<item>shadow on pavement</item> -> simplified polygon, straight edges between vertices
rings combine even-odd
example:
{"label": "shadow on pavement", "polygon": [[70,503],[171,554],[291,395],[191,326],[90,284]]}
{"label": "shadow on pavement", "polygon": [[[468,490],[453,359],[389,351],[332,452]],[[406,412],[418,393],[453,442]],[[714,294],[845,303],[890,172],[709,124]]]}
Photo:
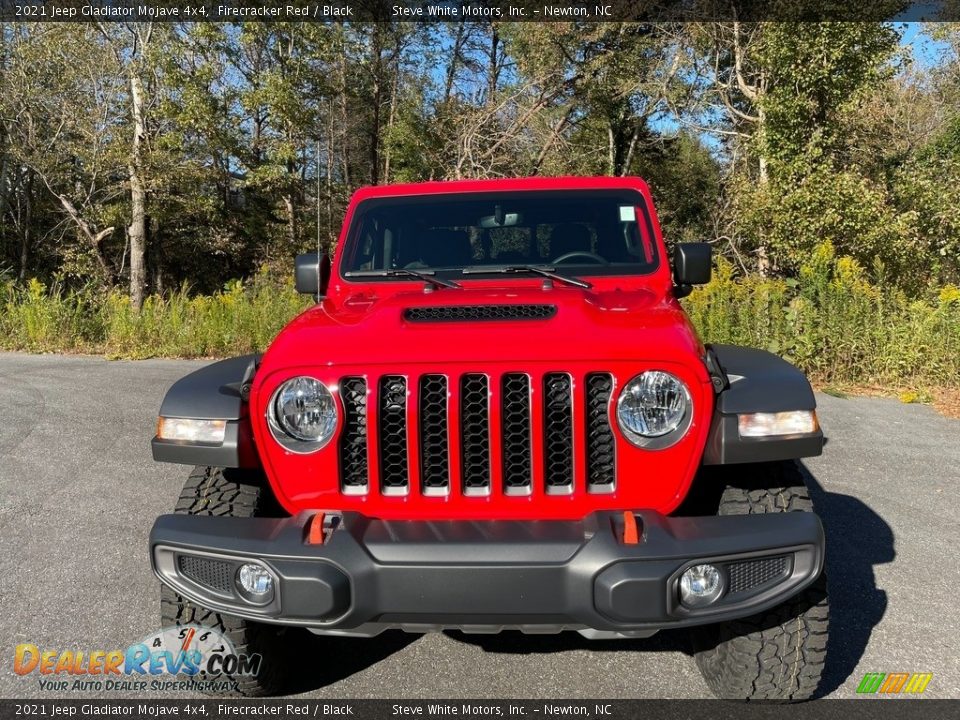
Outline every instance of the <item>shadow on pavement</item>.
{"label": "shadow on pavement", "polygon": [[302,653],[303,661],[297,663],[298,671],[285,679],[284,694],[298,694],[318,689],[347,678],[372,666],[394,654],[419,639],[420,635],[407,633],[398,630],[386,631],[379,635],[371,638],[337,637],[316,636],[302,629],[303,643],[297,645],[298,652]]}
{"label": "shadow on pavement", "polygon": [[831,609],[828,647],[826,666],[818,695],[827,695],[842,686],[854,672],[867,647],[872,632],[884,615],[888,604],[887,593],[876,586],[874,566],[892,562],[896,556],[894,533],[889,524],[868,505],[856,497],[826,491],[804,464],[800,463],[816,511],[823,521],[827,543],[826,566]]}

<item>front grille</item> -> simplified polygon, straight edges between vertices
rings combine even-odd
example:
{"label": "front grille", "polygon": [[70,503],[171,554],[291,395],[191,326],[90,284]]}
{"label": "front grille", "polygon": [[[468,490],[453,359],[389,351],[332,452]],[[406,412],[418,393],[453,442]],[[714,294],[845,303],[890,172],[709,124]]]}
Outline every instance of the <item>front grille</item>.
{"label": "front grille", "polygon": [[340,437],[339,450],[340,476],[343,489],[347,492],[364,492],[368,484],[367,438],[367,387],[365,379],[361,377],[346,377],[340,381],[340,394],[344,409],[344,426]]}
{"label": "front grille", "polygon": [[787,568],[787,560],[786,556],[769,557],[733,563],[727,567],[729,582],[728,595],[752,590],[785,576]]}
{"label": "front grille", "polygon": [[448,420],[447,399],[448,389],[446,376],[433,374],[421,376],[419,389],[420,457],[420,474],[422,487],[424,494],[445,494],[449,486]]}
{"label": "front grille", "polygon": [[570,376],[564,373],[550,373],[544,377],[544,414],[545,480],[548,492],[557,493],[564,493],[572,490],[574,469],[573,454],[573,434],[572,393]]}
{"label": "front grille", "polygon": [[407,321],[415,322],[499,321],[514,320],[534,320],[551,318],[556,312],[556,307],[552,305],[536,304],[509,304],[505,305],[477,305],[416,308],[409,308],[405,310],[404,317]]}
{"label": "front grille", "polygon": [[612,491],[615,483],[615,442],[609,418],[609,405],[613,387],[613,377],[606,373],[595,373],[587,376],[586,429],[586,466],[588,490],[594,492]]}
{"label": "front grille", "polygon": [[178,568],[180,575],[200,585],[228,594],[232,589],[233,567],[230,563],[209,558],[184,555],[178,555]]}
{"label": "front grille", "polygon": [[568,495],[579,492],[616,493],[616,453],[609,408],[615,384],[613,374],[602,372],[575,375],[565,371],[531,373],[519,372],[403,375],[394,373],[370,378],[347,376],[338,381],[345,418],[338,442],[342,493],[350,495],[380,494],[395,495],[486,497],[491,495],[526,496],[535,494]]}
{"label": "front grille", "polygon": [[530,379],[525,373],[510,373],[503,375],[501,385],[502,411],[501,417],[504,491],[509,494],[525,494],[530,492],[532,481],[531,434],[530,414]]}
{"label": "front grille", "polygon": [[387,375],[380,378],[379,391],[378,424],[378,437],[380,452],[380,476],[381,488],[384,494],[406,494],[408,487],[408,469],[406,421],[406,396],[407,390],[406,377],[398,375]]}
{"label": "front grille", "polygon": [[485,374],[466,374],[461,379],[460,393],[461,407],[461,438],[463,489],[465,494],[487,494],[490,488],[491,474],[489,431],[489,380]]}

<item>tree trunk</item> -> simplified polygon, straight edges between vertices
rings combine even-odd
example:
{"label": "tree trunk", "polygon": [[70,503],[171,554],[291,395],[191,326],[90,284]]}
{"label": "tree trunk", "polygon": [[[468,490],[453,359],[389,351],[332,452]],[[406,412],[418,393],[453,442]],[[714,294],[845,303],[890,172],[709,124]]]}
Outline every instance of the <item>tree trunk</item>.
{"label": "tree trunk", "polygon": [[[757,271],[763,277],[768,277],[771,273],[771,266],[767,246],[762,240],[756,251],[757,263]],[[768,163],[766,155],[766,148],[761,143],[761,151],[758,160],[758,182],[760,186],[765,187],[769,184],[769,174]],[[762,104],[758,107],[758,115],[757,132],[761,133],[765,133],[765,111]]]}
{"label": "tree trunk", "polygon": [[374,25],[371,39],[372,45],[371,52],[373,56],[372,115],[369,138],[369,170],[370,184],[375,185],[379,184],[381,116],[381,111],[383,88],[383,66],[381,41],[379,28]]}
{"label": "tree trunk", "polygon": [[[399,91],[399,87],[401,72],[399,59],[400,55],[400,50],[398,46],[395,56],[397,59],[390,97],[386,132],[388,139],[392,132],[395,122],[397,98]],[[385,183],[390,183],[391,145],[389,142],[384,151],[384,165],[383,178]]]}
{"label": "tree trunk", "polygon": [[497,27],[491,24],[490,62],[488,70],[487,102],[491,102],[495,96],[497,91],[500,69],[498,61],[498,56],[500,39]]}
{"label": "tree trunk", "polygon": [[333,211],[333,173],[334,161],[333,156],[334,150],[333,143],[334,121],[333,123],[334,112],[333,101],[331,100],[329,105],[326,144],[326,202],[327,224],[327,246],[331,247],[334,242]]}
{"label": "tree trunk", "polygon": [[133,73],[130,79],[133,122],[133,141],[128,166],[131,196],[131,222],[128,228],[130,243],[130,279],[129,294],[132,307],[138,311],[142,306],[146,282],[145,254],[146,250],[146,189],[143,175],[142,144],[145,133],[143,88],[139,77]]}
{"label": "tree trunk", "polygon": [[342,166],[342,182],[347,187],[351,187],[350,160],[350,122],[347,99],[347,76],[346,69],[347,57],[346,48],[341,46],[340,56],[338,66],[338,90],[340,115]]}
{"label": "tree trunk", "polygon": [[31,232],[33,219],[32,174],[28,169],[23,188],[24,196],[24,209],[22,226],[21,231],[21,243],[19,261],[18,283],[22,284],[26,278],[29,253],[31,242]]}
{"label": "tree trunk", "polygon": [[284,195],[283,200],[284,207],[287,218],[287,237],[290,249],[297,249],[297,234],[298,236],[296,200],[293,191]]}
{"label": "tree trunk", "polygon": [[444,106],[450,100],[453,90],[455,81],[458,62],[462,54],[464,41],[466,36],[465,27],[465,22],[461,20],[457,26],[457,32],[452,49],[449,64],[447,68],[443,99]]}

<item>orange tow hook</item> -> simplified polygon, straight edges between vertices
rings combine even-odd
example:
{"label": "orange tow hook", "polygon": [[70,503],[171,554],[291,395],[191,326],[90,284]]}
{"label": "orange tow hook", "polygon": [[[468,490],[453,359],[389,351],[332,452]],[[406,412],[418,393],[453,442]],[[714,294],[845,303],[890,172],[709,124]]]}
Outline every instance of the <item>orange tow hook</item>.
{"label": "orange tow hook", "polygon": [[623,543],[627,545],[636,545],[639,541],[639,537],[637,523],[635,515],[629,511],[624,511],[624,522]]}
{"label": "orange tow hook", "polygon": [[325,513],[319,512],[312,516],[308,524],[307,545],[317,545],[322,544],[326,541],[324,536],[325,530],[324,525]]}

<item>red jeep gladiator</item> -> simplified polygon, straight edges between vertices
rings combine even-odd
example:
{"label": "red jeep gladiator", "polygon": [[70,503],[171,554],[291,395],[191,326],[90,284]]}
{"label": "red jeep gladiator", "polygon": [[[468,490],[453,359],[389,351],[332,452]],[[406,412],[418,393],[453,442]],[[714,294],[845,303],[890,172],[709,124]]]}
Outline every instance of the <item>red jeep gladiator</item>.
{"label": "red jeep gladiator", "polygon": [[296,288],[317,302],[288,324],[263,354],[216,361],[173,384],[163,402],[152,448],[155,460],[194,465],[174,513],[157,518],[150,537],[151,564],[162,583],[162,624],[218,628],[245,652],[263,655],[260,674],[235,678],[238,693],[282,693],[283,669],[298,633],[369,637],[385,631],[546,632],[575,631],[590,639],[642,638],[664,629],[689,629],[697,663],[710,689],[725,698],[799,700],[815,693],[825,660],[828,618],[823,533],[795,459],[820,454],[823,443],[810,384],[794,366],[765,351],[702,343],[677,300],[710,278],[710,246],[699,243],[675,245],[670,263],[647,186],[636,178],[538,178],[509,180],[443,182],[364,188],[351,198],[334,258],[311,253],[296,258]]}

